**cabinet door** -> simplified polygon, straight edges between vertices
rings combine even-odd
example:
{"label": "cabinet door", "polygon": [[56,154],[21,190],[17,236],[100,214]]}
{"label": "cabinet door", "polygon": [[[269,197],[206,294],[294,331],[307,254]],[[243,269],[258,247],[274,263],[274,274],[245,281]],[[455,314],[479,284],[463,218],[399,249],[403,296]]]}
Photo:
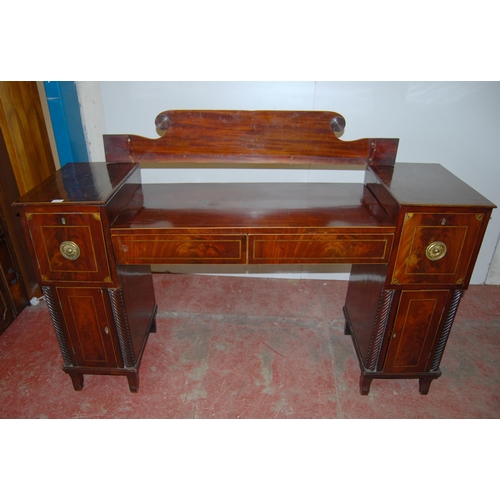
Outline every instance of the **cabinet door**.
{"label": "cabinet door", "polygon": [[432,349],[439,330],[449,292],[444,290],[436,291],[402,291],[401,294],[383,370],[386,373],[417,373],[426,371],[431,360]]}
{"label": "cabinet door", "polygon": [[78,366],[87,367],[122,367],[123,365],[115,332],[112,314],[110,308],[107,290],[98,288],[65,288],[61,287],[56,289],[65,325],[65,329],[70,347],[75,357]]}

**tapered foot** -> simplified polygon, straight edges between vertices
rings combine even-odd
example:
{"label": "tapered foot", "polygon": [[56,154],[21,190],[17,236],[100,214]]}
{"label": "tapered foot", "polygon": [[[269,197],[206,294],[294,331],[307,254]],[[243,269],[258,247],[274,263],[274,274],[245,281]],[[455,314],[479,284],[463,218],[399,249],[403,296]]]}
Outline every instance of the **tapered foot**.
{"label": "tapered foot", "polygon": [[157,329],[156,321],[156,317],[151,323],[150,329],[149,332],[152,333],[156,333]]}
{"label": "tapered foot", "polygon": [[351,336],[351,331],[349,327],[349,324],[346,322],[345,324],[344,335],[348,335]]}
{"label": "tapered foot", "polygon": [[139,374],[137,373],[129,373],[131,374],[127,374],[127,376],[129,387],[130,392],[135,393],[137,393],[139,389]]}
{"label": "tapered foot", "polygon": [[430,385],[434,378],[420,378],[419,381],[419,391],[421,395],[427,395],[429,391]]}
{"label": "tapered foot", "polygon": [[84,379],[83,374],[74,372],[69,372],[73,385],[75,391],[82,391],[84,383]]}
{"label": "tapered foot", "polygon": [[360,381],[360,391],[361,395],[368,395],[370,390],[371,383],[373,379],[373,377],[366,376],[365,374],[361,374]]}

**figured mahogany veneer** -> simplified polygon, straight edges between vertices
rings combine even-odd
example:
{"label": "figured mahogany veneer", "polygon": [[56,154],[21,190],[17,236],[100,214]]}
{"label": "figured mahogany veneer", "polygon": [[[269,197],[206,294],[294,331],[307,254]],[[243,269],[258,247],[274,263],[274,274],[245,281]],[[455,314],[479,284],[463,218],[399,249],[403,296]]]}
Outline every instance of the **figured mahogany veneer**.
{"label": "figured mahogany veneer", "polygon": [[79,366],[94,367],[123,367],[123,362],[112,318],[112,312],[106,290],[99,288],[76,288],[56,287],[56,294],[62,310],[62,318],[67,329],[70,345]]}
{"label": "figured mahogany veneer", "polygon": [[[393,284],[404,283],[408,284],[427,283],[434,283],[444,285],[451,285],[460,284],[465,281],[470,261],[478,240],[482,226],[483,212],[471,213],[453,213],[444,211],[439,213],[406,213],[401,239],[396,258],[391,280]],[[435,241],[442,243],[446,253],[443,257],[432,261],[426,254],[426,249]]]}
{"label": "figured mahogany veneer", "polygon": [[174,110],[162,112],[156,119],[156,126],[165,132],[161,138],[154,140],[132,135],[104,135],[104,143],[107,160],[121,162],[212,162],[275,163],[353,164],[357,165],[376,164],[394,164],[399,139],[363,139],[349,142],[339,140],[334,132],[341,132],[346,124],[344,118],[339,113],[319,111],[252,111]]}
{"label": "figured mahogany veneer", "polygon": [[[389,346],[384,364],[384,369],[389,370],[393,373],[407,373],[423,372],[428,371],[433,360],[428,356],[439,332],[439,326],[442,318],[449,292],[448,290],[433,290],[431,291],[402,291]],[[426,324],[426,329],[421,328],[422,323]]]}
{"label": "figured mahogany veneer", "polygon": [[248,264],[278,264],[282,263],[293,264],[321,264],[348,263],[384,263],[388,261],[393,239],[393,234],[346,233],[340,234],[301,234],[253,235],[249,236]]}
{"label": "figured mahogany veneer", "polygon": [[372,194],[362,184],[246,184],[203,184],[144,185],[138,189],[111,228],[111,235],[117,264],[195,263],[234,264],[320,263],[388,262],[394,234],[394,224],[380,208]]}
{"label": "figured mahogany veneer", "polygon": [[[84,213],[59,212],[57,213],[26,213],[26,219],[37,260],[40,278],[43,283],[62,281],[111,282],[111,275],[107,256],[103,230],[99,212]],[[65,256],[61,249],[64,242],[72,242],[79,253],[78,257],[74,260]]]}
{"label": "figured mahogany veneer", "polygon": [[[111,249],[110,226],[140,184],[140,173],[138,164],[77,163],[66,165],[41,184],[25,195],[17,202],[39,283],[42,287],[52,320],[63,359],[63,370],[71,377],[75,390],[83,390],[83,374],[126,375],[131,392],[137,392],[139,367],[149,333],[155,330],[156,307],[151,272],[148,266],[117,267]],[[79,250],[78,254],[67,253],[68,258],[63,256],[63,243],[76,244]]]}
{"label": "figured mahogany veneer", "polygon": [[[360,394],[368,394],[373,378],[417,378],[421,394],[427,394],[431,382],[441,375],[439,367],[463,291],[467,289],[493,204],[439,165],[395,163],[398,139],[365,139],[344,142],[336,136],[346,123],[339,113],[284,111],[163,111],[155,122],[163,134],[158,140],[126,135],[104,136],[107,163],[68,164],[17,202],[30,249],[47,301],[64,362],[63,370],[71,376],[75,390],[82,390],[84,374],[126,375],[132,392],[138,391],[138,370],[149,332],[155,331],[156,306],[149,264],[239,264],[296,265],[348,263],[352,266],[345,306],[346,334],[351,335],[361,369]],[[287,163],[306,169],[313,165],[359,165],[365,168],[365,182],[360,184],[288,183],[141,184],[138,160],[195,167],[214,163],[243,168]]]}

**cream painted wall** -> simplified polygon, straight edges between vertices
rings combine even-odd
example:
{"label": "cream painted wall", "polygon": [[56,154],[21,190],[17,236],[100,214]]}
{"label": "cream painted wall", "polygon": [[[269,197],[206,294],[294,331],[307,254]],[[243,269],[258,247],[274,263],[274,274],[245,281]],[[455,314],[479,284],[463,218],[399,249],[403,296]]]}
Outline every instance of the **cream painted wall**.
{"label": "cream painted wall", "polygon": [[[102,144],[97,139],[104,133],[117,134],[121,133],[157,137],[153,120],[160,111],[171,109],[273,109],[328,110],[340,112],[346,118],[347,124],[342,140],[352,140],[365,137],[399,137],[400,141],[397,161],[440,163],[500,207],[500,170],[498,166],[497,143],[500,132],[500,83],[496,82],[107,82],[78,82],[85,130],[92,129],[93,139],[89,140],[89,155],[95,162],[104,159]],[[143,182],[192,182],[240,180],[278,182],[282,180],[305,182],[310,181],[357,182],[362,180],[362,173],[354,171],[339,172],[278,170],[274,171],[231,172],[225,171],[144,169]],[[494,210],[471,282],[500,284],[500,251],[495,257],[494,264],[488,274],[500,233],[500,216]],[[343,268],[340,274],[329,274],[328,277],[345,279],[346,275]],[[305,270],[298,274],[303,277]]]}
{"label": "cream painted wall", "polygon": [[76,86],[80,105],[82,123],[88,150],[89,161],[104,161],[104,150],[102,137],[106,129],[102,96],[100,82],[76,82]]}

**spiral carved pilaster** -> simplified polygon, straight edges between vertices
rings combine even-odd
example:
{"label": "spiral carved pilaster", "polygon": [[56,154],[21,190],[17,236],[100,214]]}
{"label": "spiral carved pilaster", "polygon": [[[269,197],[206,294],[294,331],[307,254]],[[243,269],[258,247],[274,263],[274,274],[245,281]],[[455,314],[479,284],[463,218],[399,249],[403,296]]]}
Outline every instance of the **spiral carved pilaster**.
{"label": "spiral carved pilaster", "polygon": [[366,369],[375,370],[378,362],[381,347],[388,321],[395,290],[388,290],[384,289],[381,293],[379,300],[377,311],[365,362]]}
{"label": "spiral carved pilaster", "polygon": [[116,330],[125,367],[128,368],[135,366],[136,362],[134,354],[133,347],[126,311],[122,290],[119,288],[110,288],[108,291],[115,324]]}
{"label": "spiral carved pilaster", "polygon": [[431,367],[431,371],[435,371],[438,370],[444,351],[451,329],[458,307],[460,301],[463,294],[463,290],[455,290],[451,302],[444,324],[441,335],[432,363]]}
{"label": "spiral carved pilaster", "polygon": [[42,287],[42,289],[48,308],[59,345],[65,366],[73,366],[69,348],[66,339],[57,307],[53,293],[52,288],[48,287]]}

